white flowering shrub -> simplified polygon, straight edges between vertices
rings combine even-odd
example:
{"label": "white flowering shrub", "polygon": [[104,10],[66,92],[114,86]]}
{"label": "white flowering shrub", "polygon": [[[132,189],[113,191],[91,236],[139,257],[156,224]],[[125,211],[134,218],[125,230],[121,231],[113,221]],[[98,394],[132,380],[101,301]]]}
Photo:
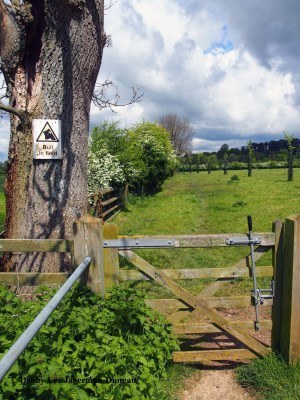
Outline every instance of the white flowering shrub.
{"label": "white flowering shrub", "polygon": [[92,192],[95,187],[119,186],[126,181],[134,188],[142,187],[147,190],[151,190],[156,188],[169,176],[173,174],[177,166],[177,159],[171,143],[169,133],[162,127],[153,123],[145,122],[138,124],[130,130],[120,128],[117,122],[105,122],[98,127],[94,128],[91,137],[89,153],[89,166],[88,170],[89,188]]}
{"label": "white flowering shrub", "polygon": [[112,186],[118,186],[125,182],[125,178],[123,170],[121,165],[117,158],[109,153],[106,149],[98,149],[96,153],[89,151],[88,162],[88,185],[89,193],[93,193],[95,188],[106,188]]}

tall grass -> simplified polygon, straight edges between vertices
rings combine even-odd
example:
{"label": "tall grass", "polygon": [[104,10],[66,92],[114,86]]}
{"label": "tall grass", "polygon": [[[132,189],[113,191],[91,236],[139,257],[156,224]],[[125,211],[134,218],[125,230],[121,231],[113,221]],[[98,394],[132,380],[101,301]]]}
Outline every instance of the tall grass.
{"label": "tall grass", "polygon": [[251,364],[240,367],[237,370],[237,379],[239,383],[250,388],[254,393],[259,393],[262,400],[300,400],[300,362],[293,366],[289,366],[279,357],[272,353],[271,354],[262,359],[256,359]]}

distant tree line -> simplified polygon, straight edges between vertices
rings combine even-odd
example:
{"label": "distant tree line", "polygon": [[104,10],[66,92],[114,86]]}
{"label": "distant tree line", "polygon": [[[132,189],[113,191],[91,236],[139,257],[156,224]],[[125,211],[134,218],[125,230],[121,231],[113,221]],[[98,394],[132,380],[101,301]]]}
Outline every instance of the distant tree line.
{"label": "distant tree line", "polygon": [[0,174],[6,174],[7,168],[7,161],[3,161],[5,162],[0,162]]}
{"label": "distant tree line", "polygon": [[223,169],[225,174],[230,170],[248,169],[248,176],[252,176],[252,169],[279,168],[289,168],[289,180],[292,180],[292,167],[300,167],[300,139],[295,138],[291,135],[285,134],[285,138],[277,141],[273,140],[261,143],[249,142],[247,145],[240,148],[229,148],[228,144],[223,144],[217,152],[206,152],[192,153],[190,150],[180,157],[180,171],[197,171],[206,170],[209,174],[212,170]]}

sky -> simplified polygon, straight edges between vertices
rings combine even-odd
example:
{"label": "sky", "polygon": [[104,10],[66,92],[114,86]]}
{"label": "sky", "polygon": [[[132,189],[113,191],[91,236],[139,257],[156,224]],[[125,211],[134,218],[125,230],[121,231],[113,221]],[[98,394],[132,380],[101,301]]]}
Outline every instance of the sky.
{"label": "sky", "polygon": [[[283,130],[300,138],[300,0],[251,0],[246,1],[224,0],[118,0],[105,13],[105,31],[111,36],[112,46],[104,49],[103,60],[98,79],[99,84],[108,78],[118,86],[121,102],[129,101],[132,86],[138,88],[143,95],[141,101],[130,106],[117,108],[113,114],[110,110],[99,110],[91,106],[91,128],[105,120],[119,120],[122,127],[129,127],[144,120],[157,122],[162,115],[175,112],[179,117],[188,119],[193,129],[192,151],[217,151],[225,142],[231,147],[241,147],[250,140],[256,142],[284,138]],[[7,119],[1,119],[0,124],[0,157],[7,152],[9,129]]]}

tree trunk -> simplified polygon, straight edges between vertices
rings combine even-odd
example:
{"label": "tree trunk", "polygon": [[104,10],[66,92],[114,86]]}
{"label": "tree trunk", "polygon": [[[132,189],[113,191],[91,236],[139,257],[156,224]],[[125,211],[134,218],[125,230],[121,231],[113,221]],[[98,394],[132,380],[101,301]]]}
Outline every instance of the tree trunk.
{"label": "tree trunk", "polygon": [[248,177],[251,177],[252,175],[252,164],[249,160],[248,162]]}
{"label": "tree trunk", "polygon": [[[101,62],[102,54],[106,39],[103,28],[103,0],[37,0],[25,1],[22,5],[15,8],[9,8],[1,1],[0,13],[3,29],[2,35],[4,45],[1,46],[2,68],[9,91],[11,106],[24,112],[21,120],[15,115],[11,115],[11,135],[9,148],[8,173],[5,188],[7,209],[5,231],[6,238],[70,238],[73,221],[87,211],[87,162],[89,119],[91,99]],[[62,160],[33,160],[32,141],[32,120],[37,118],[60,119],[62,130]],[[22,255],[16,254],[5,257],[5,270],[62,271],[71,269],[70,256],[54,253],[40,254],[29,253]],[[13,32],[19,47],[17,54],[9,43]],[[5,21],[10,21],[9,25],[5,25]]]}
{"label": "tree trunk", "polygon": [[293,152],[291,151],[289,151],[288,156],[288,181],[292,181],[293,179]]}

